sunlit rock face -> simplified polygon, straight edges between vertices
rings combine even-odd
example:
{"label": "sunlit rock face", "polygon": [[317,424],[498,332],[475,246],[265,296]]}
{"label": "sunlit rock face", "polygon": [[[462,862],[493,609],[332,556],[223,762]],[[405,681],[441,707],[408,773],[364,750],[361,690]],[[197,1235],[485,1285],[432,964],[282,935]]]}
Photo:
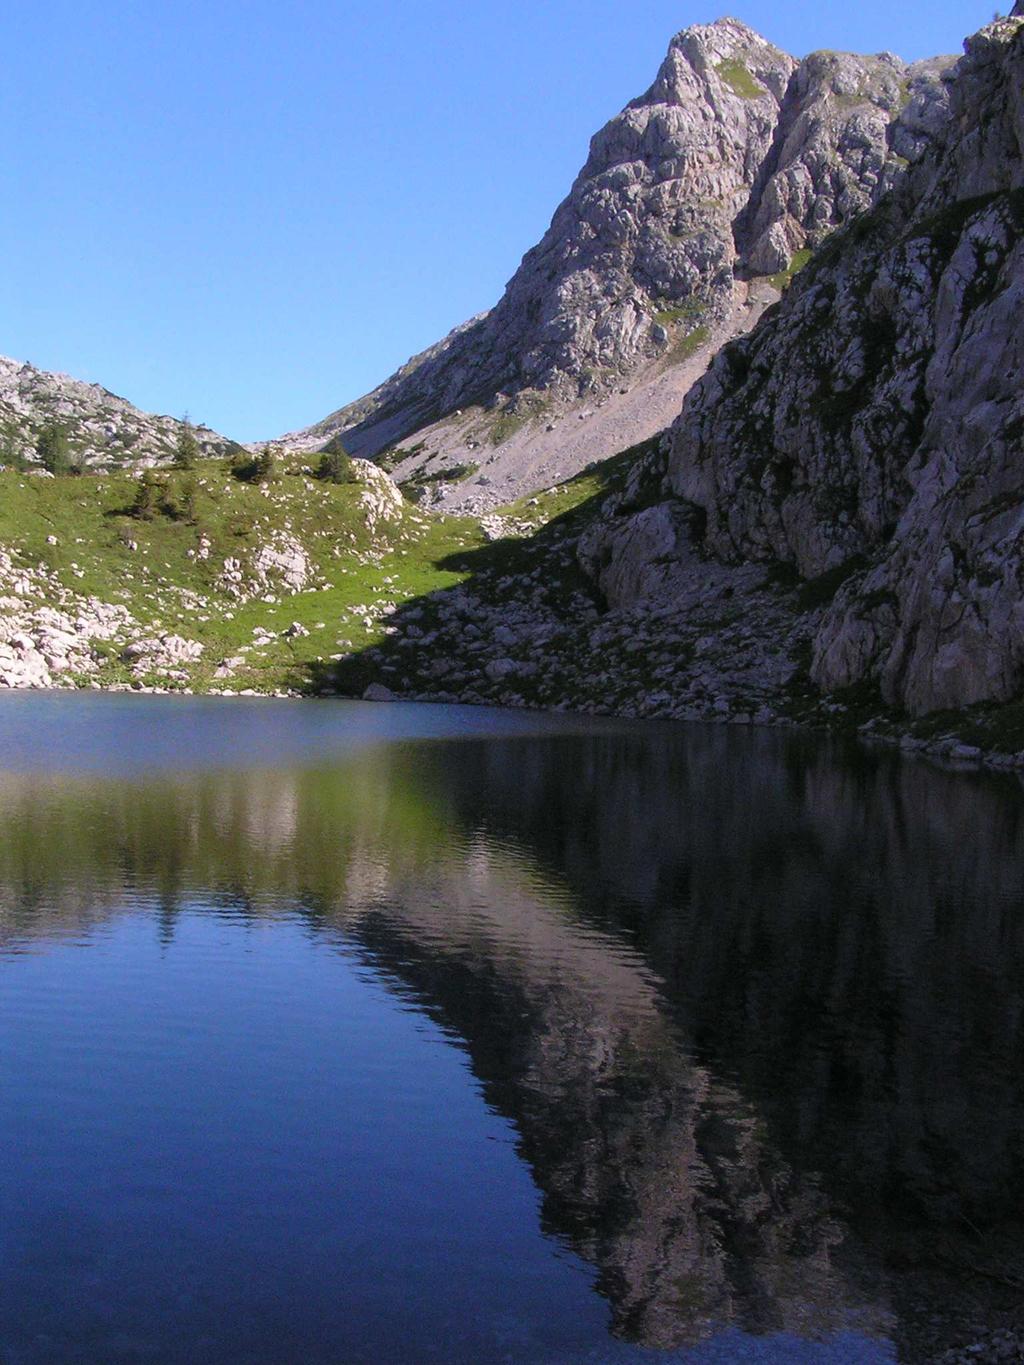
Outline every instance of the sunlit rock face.
{"label": "sunlit rock face", "polygon": [[762,165],[746,207],[735,224],[743,268],[750,274],[771,274],[788,269],[798,251],[818,247],[836,229],[871,207],[931,145],[948,120],[948,93],[942,77],[954,65],[951,58],[941,57],[908,65],[890,52],[870,57],[820,51],[803,59],[794,70],[782,104],[771,150]]}
{"label": "sunlit rock face", "polygon": [[[531,452],[519,448],[524,426],[535,425],[552,452],[571,442],[576,469],[652,434],[642,419],[651,365],[679,368],[682,394],[694,377],[687,364],[702,349],[750,326],[757,314],[746,281],[775,276],[871,204],[918,158],[946,117],[941,60],[908,66],[892,54],[867,58],[835,53],[817,54],[799,63],[735,20],[723,19],[677,33],[653,84],[594,136],[587,161],[542,240],[527,253],[497,305],[413,359],[372,393],[307,429],[282,438],[288,445],[309,449],[338,434],[356,455],[401,446],[399,471],[405,478],[429,463],[433,475],[456,459],[495,467],[467,484],[474,498],[487,498],[499,475],[512,480]],[[587,420],[594,439],[581,444],[566,412]],[[615,423],[603,423],[598,410],[609,403],[618,413]],[[627,398],[636,385],[639,406],[634,410]],[[777,279],[763,297],[776,297]]]}
{"label": "sunlit rock face", "polygon": [[768,151],[794,61],[743,25],[726,19],[677,34],[653,85],[593,137],[588,159],[542,240],[527,253],[496,308],[463,326],[403,368],[373,393],[285,441],[313,446],[340,431],[353,453],[370,453],[457,409],[505,398],[522,389],[546,390],[547,395],[578,398],[591,370],[614,370],[665,354],[669,333],[654,315],[684,302],[697,320],[706,310],[723,316],[731,301],[735,255],[731,222],[746,204],[752,182]]}
{"label": "sunlit rock face", "polygon": [[807,579],[847,566],[848,576],[813,639],[812,677],[825,690],[867,682],[912,713],[1013,698],[1024,679],[1021,442],[1024,420],[1020,307],[1024,292],[1024,105],[1024,24],[1013,18],[996,21],[967,42],[965,55],[947,81],[950,117],[939,120],[934,91],[907,106],[927,135],[924,151],[877,207],[829,242],[753,334],[725,348],[691,394],[672,433],[668,488],[705,517],[704,550],[726,561],[783,562]]}

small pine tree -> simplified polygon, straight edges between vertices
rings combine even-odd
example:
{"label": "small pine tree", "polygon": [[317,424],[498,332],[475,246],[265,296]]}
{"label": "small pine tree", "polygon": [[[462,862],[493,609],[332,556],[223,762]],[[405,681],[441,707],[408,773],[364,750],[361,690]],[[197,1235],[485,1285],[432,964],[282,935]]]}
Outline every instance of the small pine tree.
{"label": "small pine tree", "polygon": [[318,478],[337,484],[350,483],[356,481],[351,459],[340,440],[336,436],[323,450],[317,472]]}
{"label": "small pine tree", "polygon": [[36,453],[43,468],[54,475],[65,475],[71,470],[71,456],[67,433],[63,426],[56,422],[50,420],[42,427],[36,442]]}
{"label": "small pine tree", "polygon": [[181,418],[174,458],[174,463],[177,468],[190,469],[194,468],[200,454],[199,444],[195,433],[195,429],[187,413]]}
{"label": "small pine tree", "polygon": [[277,456],[274,448],[267,444],[261,451],[254,456],[243,450],[239,450],[231,460],[230,471],[233,477],[242,482],[254,484],[262,484],[275,481],[278,476]]}
{"label": "small pine tree", "polygon": [[230,460],[229,469],[231,476],[241,482],[250,482],[253,476],[254,464],[253,457],[244,448],[240,448],[235,451]]}
{"label": "small pine tree", "polygon": [[276,453],[273,447],[268,444],[255,457],[254,463],[253,481],[257,483],[265,483],[272,482],[276,479],[278,474]]}
{"label": "small pine tree", "polygon": [[159,511],[164,493],[164,486],[150,470],[145,470],[139,480],[129,514],[137,520],[153,520]]}
{"label": "small pine tree", "polygon": [[194,525],[198,518],[197,486],[195,478],[187,475],[177,486],[158,484],[158,510],[164,515],[172,519]]}

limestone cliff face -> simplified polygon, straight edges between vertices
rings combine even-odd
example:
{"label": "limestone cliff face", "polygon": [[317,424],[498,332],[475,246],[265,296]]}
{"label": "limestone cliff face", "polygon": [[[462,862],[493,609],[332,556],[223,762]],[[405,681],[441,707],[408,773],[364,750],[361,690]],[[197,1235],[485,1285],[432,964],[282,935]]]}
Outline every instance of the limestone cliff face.
{"label": "limestone cliff face", "polygon": [[807,56],[795,70],[782,106],[771,151],[764,163],[746,209],[737,222],[737,237],[746,270],[757,275],[784,271],[799,251],[819,246],[832,231],[870,207],[928,147],[944,126],[949,108],[941,76],[952,64],[951,58],[938,58],[908,66],[890,52],[870,58],[824,51]]}
{"label": "limestone cliff face", "polygon": [[[726,19],[677,34],[652,86],[594,136],[587,161],[541,242],[528,252],[498,304],[410,362],[371,394],[284,442],[310,449],[339,434],[352,453],[372,456],[389,447],[425,447],[398,467],[406,477],[433,459],[432,478],[457,459],[492,467],[470,483],[474,491],[512,480],[528,456],[521,448],[523,426],[538,426],[558,477],[652,434],[661,424],[646,385],[653,367],[681,369],[701,348],[751,325],[759,310],[735,311],[747,296],[739,282],[787,271],[798,254],[868,207],[922,151],[945,117],[940,61],[908,67],[897,58],[817,54],[798,64],[739,22]],[[623,410],[617,423],[591,423],[592,440],[578,442],[559,464],[558,453],[576,428],[560,419],[582,406],[585,419],[608,402]],[[679,401],[695,375],[680,377]]]}
{"label": "limestone cliff face", "polygon": [[876,207],[830,241],[753,334],[726,347],[692,393],[672,432],[667,485],[671,493],[702,510],[705,552],[727,561],[783,561],[809,579],[828,571],[848,575],[814,636],[812,676],[826,690],[866,681],[878,683],[886,699],[917,712],[1015,696],[1024,677],[1024,496],[1021,308],[1024,296],[1024,23],[1017,17],[995,22],[966,43],[966,54],[947,83],[951,116],[940,120],[933,86],[911,101],[899,135],[925,129],[924,150]]}
{"label": "limestone cliff face", "polygon": [[[33,459],[37,436],[47,423],[56,422],[66,430],[71,448],[86,464],[119,464],[139,460],[155,463],[173,456],[182,422],[173,417],[148,414],[97,384],[88,383],[63,374],[41,370],[30,364],[0,356],[0,465],[20,458]],[[236,443],[204,426],[196,426],[195,434],[202,455],[224,456],[239,448]]]}
{"label": "limestone cliff face", "polygon": [[696,319],[704,310],[725,310],[731,297],[734,254],[731,227],[769,150],[793,61],[739,22],[725,20],[677,34],[652,87],[607,124],[592,140],[589,157],[541,242],[527,253],[496,308],[460,328],[398,372],[374,392],[295,437],[314,443],[341,431],[353,453],[372,452],[463,406],[492,403],[524,389],[552,389],[575,396],[590,386],[593,368],[611,370],[664,353],[670,329],[655,316],[684,301]]}

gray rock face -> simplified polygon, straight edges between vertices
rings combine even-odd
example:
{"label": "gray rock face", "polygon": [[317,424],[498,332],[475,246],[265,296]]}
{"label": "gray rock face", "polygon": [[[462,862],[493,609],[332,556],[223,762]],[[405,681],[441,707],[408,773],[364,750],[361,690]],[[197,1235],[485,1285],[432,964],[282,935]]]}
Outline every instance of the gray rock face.
{"label": "gray rock face", "polygon": [[913,713],[1015,696],[1024,680],[1024,469],[1021,465],[1024,257],[1024,26],[1020,17],[995,22],[967,42],[965,56],[946,83],[952,116],[944,119],[933,81],[910,97],[892,141],[921,134],[925,151],[878,204],[830,241],[753,333],[725,348],[690,396],[672,434],[667,488],[706,518],[703,551],[727,562],[784,562],[808,580],[830,571],[843,581],[814,638],[812,676],[826,690],[867,681]]}
{"label": "gray rock face", "polygon": [[[739,22],[727,19],[678,33],[652,86],[595,135],[585,165],[540,243],[527,254],[496,307],[458,329],[408,364],[372,393],[306,430],[281,438],[286,445],[311,449],[340,433],[351,453],[372,456],[401,444],[400,478],[428,465],[433,479],[457,460],[463,469],[494,461],[493,449],[515,444],[524,426],[542,429],[551,452],[568,446],[558,477],[653,434],[643,423],[651,368],[683,365],[704,342],[721,340],[737,301],[736,280],[788,271],[794,257],[871,204],[922,151],[945,117],[939,62],[908,68],[897,58],[817,54],[798,64]],[[599,406],[635,389],[639,403],[626,422],[595,424],[589,445],[558,418],[577,409],[585,420]],[[468,481],[481,504],[495,500],[491,473]]]}
{"label": "gray rock face", "polygon": [[[174,455],[182,422],[175,418],[145,413],[102,387],[0,356],[0,465],[19,459],[35,459],[35,442],[44,425],[54,421],[66,429],[71,450],[87,464],[117,465],[131,462],[158,463],[169,459]],[[202,456],[227,456],[241,447],[205,426],[195,426],[195,435]]]}
{"label": "gray rock face", "polygon": [[769,148],[793,61],[735,20],[725,20],[676,35],[651,90],[626,108],[594,137],[587,161],[541,242],[527,254],[496,308],[459,328],[397,373],[372,394],[290,439],[314,444],[342,431],[352,454],[372,453],[458,408],[497,402],[528,390],[550,390],[575,397],[590,384],[585,368],[617,369],[622,363],[654,358],[664,352],[671,332],[658,315],[684,302],[694,313],[723,308],[731,296],[733,252],[731,222],[745,203],[751,182]]}
{"label": "gray rock face", "polygon": [[0,688],[43,688],[59,686],[70,678],[84,680],[97,672],[96,647],[118,639],[136,625],[125,606],[77,595],[62,588],[56,576],[44,568],[19,567],[6,549],[0,546]]}
{"label": "gray rock face", "polygon": [[166,633],[158,637],[145,638],[131,642],[121,652],[121,660],[132,665],[140,674],[164,670],[195,661],[202,655],[203,647],[201,643],[170,633]]}
{"label": "gray rock face", "polygon": [[781,110],[773,145],[736,229],[745,268],[753,274],[770,274],[788,269],[796,253],[819,246],[832,231],[870,207],[910,163],[917,161],[946,122],[949,106],[940,75],[953,64],[947,57],[907,66],[891,53],[869,58],[823,51],[806,57],[794,72]]}
{"label": "gray rock face", "polygon": [[352,478],[361,485],[360,503],[366,518],[367,527],[372,537],[381,525],[401,521],[406,505],[402,493],[385,471],[368,461],[356,458],[351,463]]}

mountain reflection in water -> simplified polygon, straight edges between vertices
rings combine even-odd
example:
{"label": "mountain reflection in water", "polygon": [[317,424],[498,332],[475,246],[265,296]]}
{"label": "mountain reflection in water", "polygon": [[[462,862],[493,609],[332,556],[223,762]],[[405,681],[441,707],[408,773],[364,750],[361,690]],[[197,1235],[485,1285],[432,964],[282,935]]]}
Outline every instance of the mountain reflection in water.
{"label": "mountain reflection in water", "polygon": [[927,1246],[954,1257],[966,1228],[1020,1245],[1014,1215],[1024,1206],[1022,828],[1019,789],[1009,780],[948,774],[895,756],[841,751],[816,741],[708,728],[609,728],[383,743],[322,763],[111,778],[23,771],[0,775],[0,963],[78,943],[143,907],[168,952],[184,917],[199,913],[260,926],[298,918],[316,940],[350,954],[465,1051],[488,1106],[514,1125],[518,1150],[541,1194],[542,1231],[593,1267],[617,1340],[651,1348],[689,1348],[728,1329],[820,1339],[848,1331],[864,1342],[906,1345],[900,1264]]}

